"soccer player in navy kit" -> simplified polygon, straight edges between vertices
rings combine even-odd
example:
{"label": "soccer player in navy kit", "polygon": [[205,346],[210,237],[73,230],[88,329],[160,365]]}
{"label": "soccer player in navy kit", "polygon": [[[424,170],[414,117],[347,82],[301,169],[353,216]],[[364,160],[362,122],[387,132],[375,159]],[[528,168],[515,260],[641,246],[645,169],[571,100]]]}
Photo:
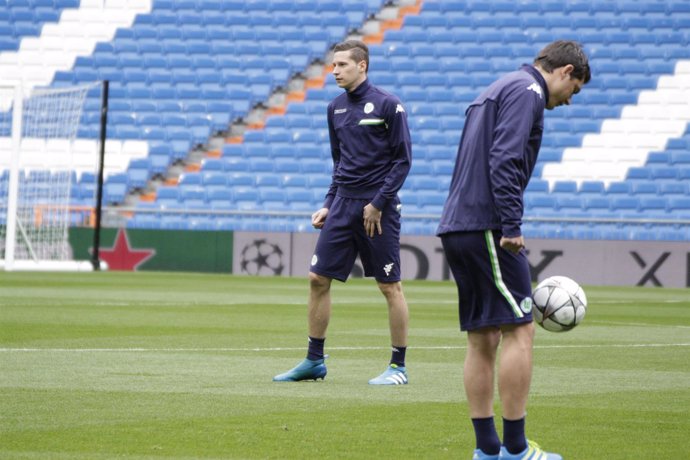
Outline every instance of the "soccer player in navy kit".
{"label": "soccer player in navy kit", "polygon": [[408,384],[405,362],[408,328],[408,309],[400,280],[400,203],[397,193],[402,186],[411,167],[411,143],[405,110],[398,98],[370,84],[367,78],[369,59],[367,45],[360,41],[349,40],[334,46],[333,73],[336,83],[346,91],[328,105],[327,116],[333,162],[333,179],[322,208],[312,215],[312,225],[321,230],[311,262],[309,277],[310,291],[308,302],[309,339],[307,357],[293,369],[274,377],[275,382],[323,379],[326,374],[324,343],[331,312],[330,288],[332,280],[346,281],[359,254],[366,276],[374,276],[388,306],[392,353],[389,365],[383,373],[368,383],[378,385]]}
{"label": "soccer player in navy kit", "polygon": [[[437,233],[441,238],[445,254],[458,287],[460,326],[467,333],[468,345],[464,366],[464,385],[476,438],[475,459],[527,459],[560,460],[560,455],[545,452],[525,437],[525,416],[532,370],[532,353],[534,333],[531,310],[531,280],[521,228],[524,192],[535,165],[542,138],[544,111],[569,102],[591,78],[588,60],[580,45],[571,41],[556,41],[541,50],[533,63],[506,75],[489,86],[468,108],[448,196]],[[503,441],[499,439],[494,422],[493,399],[496,374],[503,415]],[[500,344],[499,372],[494,369]]]}

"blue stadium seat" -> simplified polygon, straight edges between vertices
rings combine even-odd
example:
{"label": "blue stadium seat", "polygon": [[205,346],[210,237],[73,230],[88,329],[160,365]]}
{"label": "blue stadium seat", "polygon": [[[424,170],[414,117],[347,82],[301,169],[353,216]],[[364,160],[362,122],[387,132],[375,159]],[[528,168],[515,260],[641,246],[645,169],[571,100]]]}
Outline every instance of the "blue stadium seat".
{"label": "blue stadium seat", "polygon": [[179,197],[182,202],[187,206],[192,206],[196,207],[203,206],[207,201],[207,189],[199,184],[197,185],[178,185],[179,189]]}
{"label": "blue stadium seat", "polygon": [[243,187],[233,188],[233,193],[234,199],[238,206],[247,205],[253,205],[257,204],[260,198],[259,192],[256,189]]}
{"label": "blue stadium seat", "polygon": [[577,183],[574,181],[558,181],[554,183],[552,193],[559,194],[572,195],[576,194],[578,190]]}
{"label": "blue stadium seat", "polygon": [[625,197],[617,197],[612,199],[611,204],[611,209],[614,211],[622,211],[626,212],[631,211],[636,211],[640,209],[640,201],[638,197],[630,196]]}
{"label": "blue stadium seat", "polygon": [[583,202],[582,198],[578,195],[561,195],[556,197],[556,205],[560,212],[564,215],[574,217],[579,217],[587,214],[583,207]]}
{"label": "blue stadium seat", "polygon": [[[249,162],[244,159],[238,159],[231,158],[222,160],[223,166],[223,170],[229,172],[245,172],[250,171],[250,166]],[[255,172],[260,172],[266,169],[260,169]]]}
{"label": "blue stadium seat", "polygon": [[605,187],[603,182],[599,181],[583,181],[580,185],[578,192],[583,195],[603,195],[605,192]]}
{"label": "blue stadium seat", "polygon": [[632,184],[632,193],[637,196],[650,195],[655,195],[659,194],[659,190],[658,183],[652,180],[650,181],[634,181]]}
{"label": "blue stadium seat", "polygon": [[544,193],[535,193],[531,194],[525,194],[525,207],[528,209],[538,211],[540,212],[545,211],[549,211],[557,209],[557,203],[556,199],[553,195]]}
{"label": "blue stadium seat", "polygon": [[309,190],[309,182],[307,177],[302,175],[293,174],[283,175],[282,186],[287,190],[292,189]]}
{"label": "blue stadium seat", "polygon": [[275,160],[274,165],[274,171],[285,174],[295,174],[301,172],[301,168],[299,163],[295,161],[291,158],[287,159],[279,159]]}
{"label": "blue stadium seat", "polygon": [[530,194],[545,193],[549,193],[549,185],[548,181],[536,177],[532,177],[529,182],[526,188],[526,193]]}
{"label": "blue stadium seat", "polygon": [[602,215],[608,215],[610,212],[610,200],[603,196],[593,196],[584,198],[583,205],[583,209],[587,212],[596,217]]}
{"label": "blue stadium seat", "polygon": [[644,212],[647,217],[657,218],[661,218],[666,217],[667,213],[666,210],[668,205],[666,198],[657,196],[645,196],[640,198],[640,211]]}
{"label": "blue stadium seat", "polygon": [[[560,161],[564,147],[581,145],[583,134],[599,132],[603,119],[620,117],[623,105],[636,103],[640,90],[654,88],[660,74],[673,74],[676,60],[689,58],[687,29],[690,23],[684,2],[596,2],[589,0],[520,2],[451,0],[446,2],[423,2],[421,15],[406,15],[401,30],[388,30],[382,45],[372,45],[371,80],[403,98],[408,112],[416,148],[410,185],[425,190],[435,183],[447,190],[450,166],[463,125],[463,111],[497,74],[510,71],[523,62],[529,62],[546,40],[567,35],[586,43],[597,76],[572,106],[560,108],[546,120],[553,135],[546,137],[527,195],[548,194],[548,184],[537,179],[546,161]],[[108,131],[114,139],[147,139],[151,145],[148,168],[131,165],[126,176],[131,186],[143,184],[147,174],[163,175],[172,161],[185,157],[192,143],[204,143],[212,131],[224,131],[232,120],[244,116],[251,107],[265,100],[276,85],[284,85],[292,73],[304,70],[312,59],[323,58],[327,47],[384,5],[380,0],[243,2],[238,0],[158,0],[151,14],[138,14],[133,28],[120,28],[113,42],[99,43],[93,55],[79,58],[72,70],[55,74],[55,86],[105,78],[111,79],[111,110]],[[321,193],[330,182],[330,154],[324,129],[326,104],[341,92],[330,75],[323,90],[309,90],[304,104],[289,104],[286,116],[270,118],[264,131],[246,133],[244,143],[224,148],[223,158],[204,161],[201,172],[217,181],[203,186],[220,187],[231,173],[249,179],[246,146],[273,163],[273,169],[300,170],[295,177],[322,177]],[[688,137],[670,141],[665,151],[650,154],[644,169],[633,169],[624,185],[583,184],[575,193],[570,186],[564,194],[611,200],[619,187],[626,197],[660,196],[679,197],[688,192],[682,185],[690,178]],[[78,0],[23,0],[14,19],[28,20],[29,6],[42,5],[31,12],[34,20],[56,20],[52,4],[78,6]],[[84,115],[80,135],[96,135],[97,105]],[[658,189],[658,195],[651,194],[650,180]],[[166,144],[169,151],[152,151]],[[134,128],[134,121],[148,129]]]}
{"label": "blue stadium seat", "polygon": [[670,166],[663,166],[649,165],[649,172],[652,179],[656,180],[675,179],[678,174],[678,168]]}
{"label": "blue stadium seat", "polygon": [[669,164],[673,165],[682,166],[690,166],[690,151],[673,151],[669,154],[670,158]]}
{"label": "blue stadium seat", "polygon": [[686,219],[690,217],[690,197],[686,196],[681,197],[670,197],[668,200],[668,211],[674,213],[680,213],[677,215],[684,215]]}

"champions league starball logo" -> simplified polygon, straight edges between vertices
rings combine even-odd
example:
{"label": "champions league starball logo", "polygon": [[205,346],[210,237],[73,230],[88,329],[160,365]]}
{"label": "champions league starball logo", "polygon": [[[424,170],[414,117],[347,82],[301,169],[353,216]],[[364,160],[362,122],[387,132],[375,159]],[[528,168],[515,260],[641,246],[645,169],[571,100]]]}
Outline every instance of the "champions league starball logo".
{"label": "champions league starball logo", "polygon": [[251,275],[271,275],[278,276],[282,274],[284,269],[283,258],[283,251],[278,245],[267,242],[265,239],[260,239],[246,245],[242,251],[240,266],[241,272]]}

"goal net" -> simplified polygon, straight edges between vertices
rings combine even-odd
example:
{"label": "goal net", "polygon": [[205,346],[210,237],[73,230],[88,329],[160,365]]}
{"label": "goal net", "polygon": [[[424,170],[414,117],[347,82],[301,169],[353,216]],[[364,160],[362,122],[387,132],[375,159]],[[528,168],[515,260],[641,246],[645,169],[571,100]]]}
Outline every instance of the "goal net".
{"label": "goal net", "polygon": [[[67,88],[23,90],[19,87],[0,87],[0,270],[87,270],[88,262],[74,262],[68,236],[71,214],[70,205],[71,188],[76,178],[72,145],[76,137],[87,94],[96,84]],[[98,153],[94,150],[91,172],[97,171]]]}

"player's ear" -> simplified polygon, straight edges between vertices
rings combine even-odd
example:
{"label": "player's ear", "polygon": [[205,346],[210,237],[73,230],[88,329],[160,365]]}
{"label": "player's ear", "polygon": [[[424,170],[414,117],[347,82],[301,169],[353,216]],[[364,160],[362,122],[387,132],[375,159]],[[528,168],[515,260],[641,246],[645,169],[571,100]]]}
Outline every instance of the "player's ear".
{"label": "player's ear", "polygon": [[574,70],[574,66],[571,64],[567,64],[561,68],[561,72],[564,77],[566,77],[571,78],[572,74],[572,73]]}

